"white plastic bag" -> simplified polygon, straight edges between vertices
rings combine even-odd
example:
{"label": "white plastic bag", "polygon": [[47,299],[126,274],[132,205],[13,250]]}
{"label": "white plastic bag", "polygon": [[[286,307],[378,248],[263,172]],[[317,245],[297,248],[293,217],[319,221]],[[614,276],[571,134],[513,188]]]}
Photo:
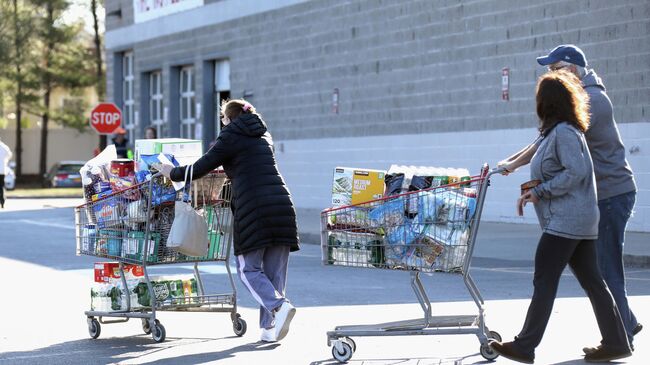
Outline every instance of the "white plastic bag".
{"label": "white plastic bag", "polygon": [[[175,214],[174,218],[167,241],[167,247],[174,248],[179,252],[188,256],[206,256],[209,243],[208,238],[208,227],[205,218],[194,209],[191,204],[183,201],[175,201]],[[189,171],[190,183],[193,173],[193,165],[186,167],[185,178],[186,184],[188,180],[188,173]],[[191,183],[186,196],[190,196]]]}

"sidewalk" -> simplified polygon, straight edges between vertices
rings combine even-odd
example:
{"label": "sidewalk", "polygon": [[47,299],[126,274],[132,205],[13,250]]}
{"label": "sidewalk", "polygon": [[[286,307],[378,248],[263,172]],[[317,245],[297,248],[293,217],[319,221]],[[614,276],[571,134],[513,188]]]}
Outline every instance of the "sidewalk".
{"label": "sidewalk", "polygon": [[[539,226],[534,224],[494,223],[481,221],[477,238],[477,244],[474,257],[506,260],[533,261],[537,243],[541,233]],[[634,232],[627,232],[624,253],[624,261],[626,266],[650,268],[650,233]],[[320,244],[320,210],[312,209],[301,209],[297,210],[300,236],[303,243]]]}

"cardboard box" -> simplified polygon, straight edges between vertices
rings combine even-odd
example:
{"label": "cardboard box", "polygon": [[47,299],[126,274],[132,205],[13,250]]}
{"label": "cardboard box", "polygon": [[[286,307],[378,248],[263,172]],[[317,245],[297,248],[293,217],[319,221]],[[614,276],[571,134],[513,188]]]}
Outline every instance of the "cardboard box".
{"label": "cardboard box", "polygon": [[334,171],[332,193],[332,206],[335,207],[357,204],[383,197],[384,189],[384,180],[386,171],[382,170],[376,170],[340,167],[336,167]]}
{"label": "cardboard box", "polygon": [[[94,278],[95,282],[102,283],[108,283],[113,281],[117,279],[121,279],[118,262],[99,262],[94,264]],[[124,270],[127,280],[135,279],[144,276],[144,271],[142,267],[137,265],[132,265],[124,264]]]}
{"label": "cardboard box", "polygon": [[199,158],[203,155],[203,142],[200,140],[185,139],[177,138],[165,138],[163,139],[140,139],[135,141],[135,160],[139,161],[141,155],[156,155],[161,153],[173,155],[180,164],[181,165],[186,165],[194,163]]}

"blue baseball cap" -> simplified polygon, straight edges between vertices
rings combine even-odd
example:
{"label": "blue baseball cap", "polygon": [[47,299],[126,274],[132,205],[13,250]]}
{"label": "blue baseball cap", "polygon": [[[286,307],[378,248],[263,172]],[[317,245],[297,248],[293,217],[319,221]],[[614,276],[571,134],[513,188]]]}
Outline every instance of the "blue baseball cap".
{"label": "blue baseball cap", "polygon": [[537,57],[537,61],[540,65],[545,66],[561,61],[567,62],[573,64],[583,67],[587,67],[587,61],[585,56],[582,50],[576,46],[571,44],[566,45],[561,45],[554,48],[549,54],[545,56]]}

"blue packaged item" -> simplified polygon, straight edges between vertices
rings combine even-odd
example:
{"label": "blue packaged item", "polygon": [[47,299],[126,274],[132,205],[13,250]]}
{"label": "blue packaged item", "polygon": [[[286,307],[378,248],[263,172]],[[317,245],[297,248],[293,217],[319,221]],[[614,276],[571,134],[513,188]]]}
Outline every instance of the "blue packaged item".
{"label": "blue packaged item", "polygon": [[94,185],[95,194],[97,194],[102,193],[107,191],[111,191],[111,187],[110,182],[100,181],[98,183],[97,181]]}
{"label": "blue packaged item", "polygon": [[368,216],[374,225],[378,226],[382,226],[386,228],[390,227],[394,227],[403,223],[406,218],[405,215],[405,200],[401,197],[386,201],[369,212]]}
{"label": "blue packaged item", "polygon": [[97,232],[95,224],[88,224],[83,228],[81,238],[82,236],[81,244],[81,248],[80,246],[81,251],[88,253],[95,253],[95,248],[97,237]]}
{"label": "blue packaged item", "polygon": [[[176,198],[176,191],[172,185],[161,178],[156,178],[152,185],[151,200],[153,207],[168,202],[173,202]],[[136,179],[138,183],[150,180],[152,170],[155,171],[154,164],[162,163],[158,158],[158,154],[154,155],[140,155],[138,162],[138,172],[136,172]],[[179,162],[175,159],[173,155],[167,154],[163,154],[174,166],[179,167]]]}
{"label": "blue packaged item", "polygon": [[[140,155],[138,161],[137,160],[138,166],[138,171],[149,170],[154,169],[153,165],[162,162],[158,158],[158,154],[154,155]],[[173,155],[167,154],[163,154],[176,168],[180,165]]]}
{"label": "blue packaged item", "polygon": [[420,193],[418,197],[418,221],[423,224],[428,223],[438,223],[445,219],[441,216],[445,202],[445,201],[441,192],[428,191],[430,192],[426,192]]}
{"label": "blue packaged item", "polygon": [[135,173],[136,182],[139,184],[144,182],[149,181],[152,175],[150,171],[146,170],[140,170]]}
{"label": "blue packaged item", "polygon": [[100,239],[104,242],[105,246],[106,254],[113,256],[121,256],[122,252],[122,232],[117,230],[112,230],[104,229],[99,231]]}

